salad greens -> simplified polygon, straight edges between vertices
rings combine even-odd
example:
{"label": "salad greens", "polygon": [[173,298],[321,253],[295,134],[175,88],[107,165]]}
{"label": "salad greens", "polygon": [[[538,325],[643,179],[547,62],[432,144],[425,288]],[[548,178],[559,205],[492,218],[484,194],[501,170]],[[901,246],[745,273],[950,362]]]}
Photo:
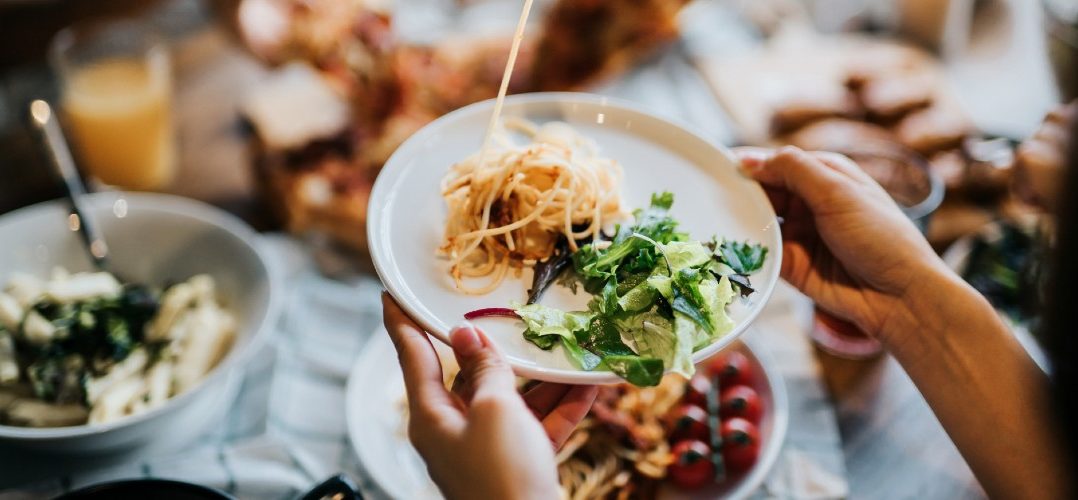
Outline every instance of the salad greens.
{"label": "salad greens", "polygon": [[[725,309],[739,294],[747,295],[753,292],[747,275],[761,269],[768,249],[758,244],[716,240],[706,243],[691,240],[686,233],[678,231],[678,223],[669,216],[673,194],[653,194],[649,208],[634,211],[635,224],[618,226],[612,239],[587,244],[571,255],[572,271],[592,297],[587,310],[567,312],[534,303],[538,295],[558,274],[544,266],[542,282],[538,278],[531,291],[528,304],[513,304],[513,309],[526,325],[524,337],[538,347],[549,351],[560,344],[575,363],[583,370],[607,369],[637,386],[656,386],[667,369],[688,378],[695,372],[691,354],[734,329],[734,323]],[[556,256],[560,267],[568,268],[563,253]]]}
{"label": "salad greens", "polygon": [[138,345],[147,344],[143,334],[144,328],[158,310],[159,305],[156,292],[142,285],[125,285],[119,295],[98,297],[78,302],[58,302],[42,299],[29,309],[51,324],[52,340],[47,342],[34,342],[25,335],[14,335],[15,348],[25,365],[25,371],[35,396],[46,401],[63,403],[80,402],[85,399],[85,380],[89,377],[102,375],[115,363],[123,361]]}

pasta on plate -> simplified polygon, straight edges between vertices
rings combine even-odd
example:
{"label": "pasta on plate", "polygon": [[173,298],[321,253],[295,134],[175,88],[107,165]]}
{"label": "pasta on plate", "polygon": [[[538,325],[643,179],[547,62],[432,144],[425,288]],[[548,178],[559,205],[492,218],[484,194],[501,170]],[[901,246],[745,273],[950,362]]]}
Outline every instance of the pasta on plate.
{"label": "pasta on plate", "polygon": [[[570,251],[577,251],[577,241],[598,238],[605,224],[611,225],[627,216],[621,200],[622,167],[615,161],[602,156],[594,142],[563,122],[551,122],[540,125],[518,118],[508,118],[493,132],[490,146],[453,165],[443,180],[442,193],[448,206],[445,239],[440,251],[451,259],[451,273],[459,290],[471,294],[484,294],[496,289],[512,267],[518,269],[551,257],[560,238],[566,238]],[[468,286],[462,279],[491,276],[490,281],[479,287]],[[510,132],[516,132],[530,138],[527,144],[517,144]]]}

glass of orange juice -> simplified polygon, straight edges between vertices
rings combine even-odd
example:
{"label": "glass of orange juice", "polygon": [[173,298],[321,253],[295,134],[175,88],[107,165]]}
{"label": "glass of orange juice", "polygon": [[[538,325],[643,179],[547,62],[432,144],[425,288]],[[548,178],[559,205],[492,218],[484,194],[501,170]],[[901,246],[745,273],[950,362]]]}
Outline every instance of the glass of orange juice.
{"label": "glass of orange juice", "polygon": [[127,189],[150,190],[163,188],[173,179],[176,168],[176,145],[170,105],[172,88],[169,52],[161,37],[145,23],[133,20],[121,20],[72,26],[58,33],[50,48],[50,60],[60,79],[64,116],[80,163],[87,173],[104,183]]}

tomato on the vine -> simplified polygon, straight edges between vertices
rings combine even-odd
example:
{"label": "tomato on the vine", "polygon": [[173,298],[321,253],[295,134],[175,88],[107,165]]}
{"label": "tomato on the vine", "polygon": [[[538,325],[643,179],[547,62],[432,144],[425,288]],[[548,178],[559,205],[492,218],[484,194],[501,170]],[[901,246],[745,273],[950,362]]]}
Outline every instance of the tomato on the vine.
{"label": "tomato on the vine", "polygon": [[731,352],[721,354],[709,363],[708,370],[711,375],[718,378],[720,383],[720,388],[735,385],[747,385],[751,383],[752,373],[752,368],[749,359],[742,353],[738,351],[729,351]]}
{"label": "tomato on the vine", "polygon": [[668,441],[672,443],[688,439],[707,441],[710,434],[707,411],[700,407],[687,403],[678,406],[667,415],[667,431]]}
{"label": "tomato on the vine", "polygon": [[686,403],[698,406],[703,409],[707,409],[707,398],[712,389],[713,385],[711,378],[701,373],[697,373],[686,382],[685,391],[682,400]]}
{"label": "tomato on the vine", "polygon": [[723,419],[727,419],[735,417],[740,417],[754,423],[758,423],[762,414],[762,409],[759,394],[752,388],[745,385],[734,385],[722,389],[720,396],[720,414]]}
{"label": "tomato on the vine", "polygon": [[668,476],[676,486],[685,489],[697,489],[715,481],[715,466],[710,459],[711,449],[704,441],[692,439],[677,442],[673,448],[673,462],[668,468]]}
{"label": "tomato on the vine", "polygon": [[749,470],[756,461],[759,453],[760,440],[756,426],[747,420],[735,417],[723,421],[721,427],[722,447],[721,451],[725,465],[728,471],[735,473]]}

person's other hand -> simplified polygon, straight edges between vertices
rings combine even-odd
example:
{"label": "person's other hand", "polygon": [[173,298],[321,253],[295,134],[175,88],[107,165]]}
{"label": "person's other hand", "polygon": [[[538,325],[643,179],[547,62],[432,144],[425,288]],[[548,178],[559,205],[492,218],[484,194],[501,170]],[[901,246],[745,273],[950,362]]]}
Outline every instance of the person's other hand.
{"label": "person's other hand", "polygon": [[905,329],[917,327],[918,313],[910,310],[912,296],[920,286],[931,286],[926,278],[949,272],[921,234],[880,185],[847,157],[832,153],[806,152],[794,147],[785,147],[776,151],[754,148],[740,148],[737,152],[744,170],[764,186],[777,214],[782,218],[783,250],[782,277],[811,298],[823,309],[853,323],[863,331],[886,341]]}
{"label": "person's other hand", "polygon": [[432,478],[447,498],[559,498],[560,494],[554,454],[589,410],[597,394],[597,387],[540,383],[522,396],[517,392],[514,375],[500,353],[483,333],[471,326],[456,327],[449,336],[460,370],[451,391],[445,389],[440,361],[426,333],[407,316],[387,294],[383,294],[384,323],[396,348],[404,376],[410,412],[408,436],[425,461]]}

